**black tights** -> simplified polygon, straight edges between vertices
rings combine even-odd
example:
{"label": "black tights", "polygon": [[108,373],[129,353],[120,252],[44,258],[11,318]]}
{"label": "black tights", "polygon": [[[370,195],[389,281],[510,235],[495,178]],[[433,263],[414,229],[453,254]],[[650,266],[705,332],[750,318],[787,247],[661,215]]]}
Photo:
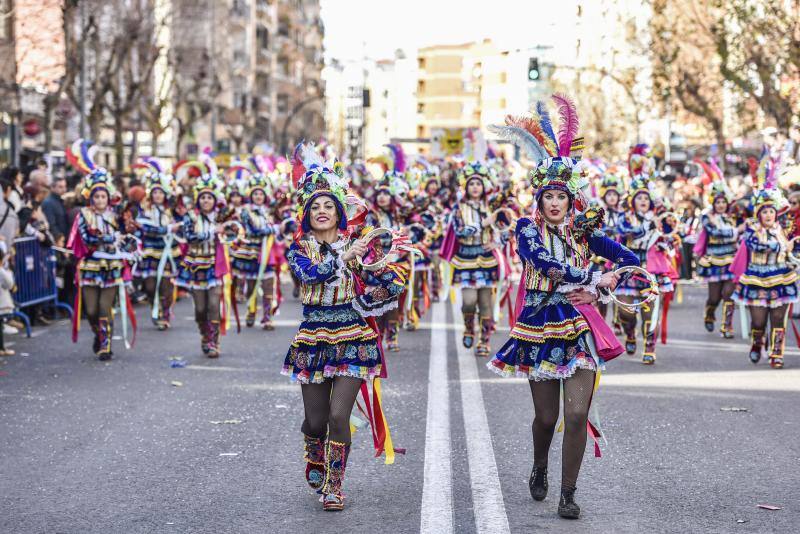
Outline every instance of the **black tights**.
{"label": "black tights", "polygon": [[729,281],[711,282],[708,283],[708,298],[706,304],[715,310],[721,301],[730,301],[735,288],[733,281],[727,280]]}
{"label": "black tights", "polygon": [[[162,299],[166,298],[168,303],[171,303],[172,298],[173,286],[171,279],[169,277],[163,276],[159,288],[159,297]],[[144,279],[143,283],[145,292],[150,303],[153,304],[155,297],[157,277],[149,277]],[[162,310],[163,314],[167,312],[167,310]]]}
{"label": "black tights", "polygon": [[327,430],[328,439],[342,443],[351,443],[350,422],[350,416],[363,380],[355,377],[337,376],[318,384],[302,384],[301,387],[305,416],[301,429],[306,436],[317,438],[324,438]]}
{"label": "black tights", "polygon": [[777,308],[769,308],[762,306],[749,306],[751,321],[751,328],[757,330],[765,330],[767,325],[767,320],[769,319],[771,329],[780,328],[785,328],[786,304]]}
{"label": "black tights", "polygon": [[195,310],[195,320],[199,325],[207,321],[220,321],[220,311],[221,287],[215,287],[206,290],[194,289],[192,292]]}
{"label": "black tights", "polygon": [[479,309],[481,319],[490,319],[493,315],[493,289],[490,287],[483,287],[479,288],[462,288],[462,305],[461,310],[463,314],[474,313]]}
{"label": "black tights", "polygon": [[[627,335],[635,335],[637,319],[637,311],[629,311],[621,306],[617,306],[617,316]],[[646,338],[648,332],[644,330],[646,326],[652,329],[652,324],[647,324],[654,320],[658,320],[658,317],[654,318],[652,316],[655,302],[648,305],[640,307],[639,313],[641,316],[643,334]],[[624,295],[619,297],[620,301],[632,304],[636,300],[633,296]]]}
{"label": "black tights", "polygon": [[[595,376],[594,370],[578,369],[571,377],[563,380],[564,388],[564,436],[562,450],[562,488],[569,489],[575,488],[586,445],[588,413],[593,391]],[[534,457],[534,465],[538,467],[547,467],[549,450],[559,416],[560,392],[561,381],[557,380],[529,381],[533,399],[535,414],[532,426]]]}
{"label": "black tights", "polygon": [[[273,296],[274,277],[263,278],[260,285],[262,289],[264,298],[271,300]],[[256,282],[258,281],[254,279],[245,280],[245,292],[247,296],[247,302],[249,305],[249,301],[253,296],[253,292],[257,291]],[[268,312],[272,310],[264,310]]]}
{"label": "black tights", "polygon": [[82,306],[83,312],[89,323],[95,325],[99,319],[110,319],[114,301],[118,291],[117,287],[103,288],[95,286],[82,286]]}

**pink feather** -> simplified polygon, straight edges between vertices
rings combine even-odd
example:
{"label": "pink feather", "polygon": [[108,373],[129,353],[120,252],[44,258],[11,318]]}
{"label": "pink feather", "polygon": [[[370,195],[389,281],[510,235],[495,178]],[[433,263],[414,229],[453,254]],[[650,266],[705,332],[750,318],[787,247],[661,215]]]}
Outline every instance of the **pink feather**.
{"label": "pink feather", "polygon": [[558,144],[558,156],[569,156],[572,142],[577,134],[579,129],[579,121],[577,111],[574,102],[568,97],[564,95],[556,94],[551,97],[557,105],[560,119],[560,123],[557,136]]}
{"label": "pink feather", "polygon": [[306,169],[301,156],[301,150],[303,146],[303,143],[299,143],[295,148],[291,158],[292,172],[292,180],[294,188],[296,189],[300,180],[306,172]]}

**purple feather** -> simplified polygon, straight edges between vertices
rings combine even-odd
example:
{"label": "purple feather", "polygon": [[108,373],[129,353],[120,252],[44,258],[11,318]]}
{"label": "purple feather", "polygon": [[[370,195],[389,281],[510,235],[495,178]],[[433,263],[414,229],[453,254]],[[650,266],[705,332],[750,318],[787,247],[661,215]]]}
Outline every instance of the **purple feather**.
{"label": "purple feather", "polygon": [[556,103],[558,108],[560,120],[560,124],[558,132],[558,155],[563,157],[569,156],[572,142],[578,133],[579,123],[577,112],[575,105],[568,96],[556,94],[551,97]]}
{"label": "purple feather", "polygon": [[724,178],[722,170],[718,166],[715,158],[711,158],[709,162],[711,169],[716,173],[719,180],[723,180]]}
{"label": "purple feather", "polygon": [[90,146],[90,142],[85,140],[81,142],[81,154],[85,164],[90,171],[95,170],[96,166],[91,157],[89,153]]}
{"label": "purple feather", "polygon": [[557,144],[557,140],[552,127],[552,122],[546,106],[544,102],[538,100],[536,107],[536,112],[539,117],[540,126],[543,132],[552,140],[554,144]]}
{"label": "purple feather", "polygon": [[403,173],[406,169],[406,165],[404,153],[401,145],[397,144],[387,144],[386,146],[392,151],[394,158],[394,171],[398,173]]}
{"label": "purple feather", "polygon": [[157,173],[164,173],[163,168],[160,162],[157,158],[151,157],[145,158],[145,162],[151,166]]}

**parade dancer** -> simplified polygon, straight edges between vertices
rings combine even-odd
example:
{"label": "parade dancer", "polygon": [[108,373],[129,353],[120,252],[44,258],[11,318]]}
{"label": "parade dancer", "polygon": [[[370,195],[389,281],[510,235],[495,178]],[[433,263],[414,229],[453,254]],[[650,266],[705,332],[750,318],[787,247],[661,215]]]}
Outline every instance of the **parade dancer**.
{"label": "parade dancer", "polygon": [[733,299],[748,307],[751,324],[751,345],[749,357],[754,364],[759,362],[765,342],[764,338],[768,320],[770,324],[770,346],[769,362],[772,368],[782,368],[784,364],[784,353],[787,307],[798,301],[798,275],[794,265],[787,263],[787,255],[792,249],[793,244],[788,241],[778,221],[778,214],[788,206],[785,199],[775,183],[776,167],[773,162],[762,163],[760,185],[751,201],[755,218],[747,224],[743,238],[744,250],[737,251],[738,260],[744,259],[746,268],[739,278]]}
{"label": "parade dancer", "polygon": [[142,257],[136,266],[135,275],[143,280],[144,289],[154,310],[153,321],[158,330],[163,331],[170,327],[174,292],[173,279],[180,254],[179,243],[176,235],[182,224],[175,217],[169,204],[174,197],[174,178],[164,172],[160,163],[153,158],[147,158],[144,163],[135,166],[150,169],[144,180],[146,189],[146,203],[136,220],[142,242]]}
{"label": "parade dancer", "polygon": [[[625,192],[625,186],[617,167],[611,167],[605,171],[599,184],[598,195],[605,212],[604,224],[602,229],[606,236],[617,241],[617,227],[624,216],[624,211],[620,206],[622,197]],[[596,256],[593,260],[600,270],[604,270],[607,259]],[[608,303],[598,302],[599,311],[604,318],[607,314]],[[613,313],[613,321],[615,328],[619,328],[621,334],[621,326],[618,319],[618,312],[615,306]]]}
{"label": "parade dancer", "polygon": [[[366,217],[365,223],[367,227],[388,229],[394,232],[399,232],[402,228],[403,212],[405,208],[405,196],[408,191],[408,185],[401,174],[404,170],[404,161],[395,154],[394,171],[387,171],[378,183],[374,192],[374,200],[372,208]],[[386,313],[378,320],[386,342],[387,349],[394,352],[399,350],[399,337],[401,310],[396,307]],[[389,239],[383,239],[383,248],[388,249],[391,244]],[[406,293],[405,298],[411,298],[410,293]]]}
{"label": "parade dancer", "polygon": [[[364,240],[350,240],[347,235],[348,222],[344,205],[348,185],[338,166],[325,164],[312,147],[299,145],[293,158],[293,175],[298,182],[298,217],[301,235],[291,246],[287,256],[290,268],[300,280],[303,309],[303,320],[286,356],[282,373],[300,382],[305,416],[302,426],[305,443],[306,477],[309,486],[323,495],[323,509],[327,511],[343,510],[344,504],[342,488],[351,442],[350,417],[359,389],[363,391],[364,383],[385,374],[381,355],[379,334],[373,318],[397,307],[397,301],[406,284],[404,270],[391,263],[371,274],[362,270],[356,260],[368,250]],[[371,292],[364,295],[364,284],[377,287]]]}
{"label": "parade dancer", "polygon": [[698,258],[697,263],[697,275],[708,283],[708,295],[705,308],[704,325],[708,332],[714,332],[715,315],[719,302],[723,301],[722,322],[720,329],[721,336],[727,339],[733,338],[733,320],[735,304],[731,297],[735,288],[734,275],[729,269],[733,261],[739,239],[736,220],[728,214],[733,196],[720,170],[714,163],[710,165],[700,162],[706,172],[713,181],[708,194],[708,208],[701,216],[701,231],[695,246],[695,254]]}
{"label": "parade dancer", "polygon": [[[650,176],[653,165],[646,155],[647,146],[638,144],[633,150],[629,159],[631,175],[628,210],[620,220],[617,229],[623,244],[637,256],[641,266],[657,278],[660,294],[657,304],[641,306],[641,322],[644,345],[641,363],[650,365],[656,362],[656,335],[659,318],[658,309],[675,289],[672,279],[675,275],[669,255],[673,250],[673,240],[663,233],[660,223],[655,216],[654,189]],[[626,337],[625,342],[626,351],[630,356],[636,352],[636,330],[637,320],[636,313],[624,307],[618,307],[618,315]],[[634,303],[646,288],[647,282],[630,276],[615,291],[622,302]]]}
{"label": "parade dancer", "polygon": [[203,174],[197,179],[194,188],[194,196],[195,208],[187,213],[183,225],[183,234],[188,244],[187,252],[181,259],[175,284],[191,291],[194,303],[195,318],[201,337],[201,350],[210,358],[217,358],[220,354],[221,307],[223,284],[223,277],[227,272],[227,263],[218,235],[223,229],[218,220],[223,185],[211,169],[206,167]]}
{"label": "parade dancer", "polygon": [[88,142],[79,139],[67,152],[69,161],[77,168],[86,173],[83,183],[82,195],[88,200],[88,207],[81,208],[76,217],[68,244],[78,260],[77,275],[79,290],[76,296],[76,312],[73,319],[73,341],[77,341],[81,313],[85,314],[94,335],[93,350],[98,359],[103,361],[112,359],[112,348],[113,328],[112,309],[123,282],[123,261],[119,254],[122,243],[122,236],[120,220],[111,205],[112,200],[119,201],[110,175],[107,170],[94,164]]}
{"label": "parade dancer", "polygon": [[[613,272],[602,273],[591,269],[591,254],[599,255],[621,266],[638,265],[636,255],[601,232],[603,209],[591,208],[582,214],[577,211],[585,202],[581,189],[588,185],[584,168],[573,156],[583,140],[575,137],[577,130],[577,117],[572,101],[557,94],[554,98],[564,118],[556,138],[544,103],[538,103],[533,119],[508,117],[506,125],[490,127],[498,134],[517,143],[538,164],[531,172],[531,182],[535,192],[535,209],[533,218],[523,217],[517,221],[516,234],[520,257],[524,265],[524,304],[511,331],[510,339],[486,366],[502,376],[525,378],[529,380],[535,413],[532,427],[534,462],[529,481],[529,491],[536,501],[545,500],[548,489],[547,473],[549,450],[559,416],[560,393],[563,386],[565,431],[562,450],[562,478],[558,512],[561,517],[574,519],[580,516],[580,508],[574,498],[578,476],[586,444],[589,407],[594,390],[596,372],[604,367],[604,357],[610,358],[623,351],[617,342],[616,354],[601,353],[594,330],[598,322],[608,330],[607,337],[615,341],[613,334],[590,304],[597,296],[599,290],[613,290],[619,276]],[[594,314],[595,326],[584,313],[587,308]]]}
{"label": "parade dancer", "polygon": [[245,193],[249,203],[240,210],[239,217],[244,228],[245,235],[231,251],[231,265],[233,276],[242,281],[247,304],[246,326],[251,327],[255,324],[257,308],[257,295],[260,289],[262,296],[262,314],[261,325],[263,330],[274,330],[272,317],[275,288],[275,268],[270,263],[271,254],[277,232],[267,205],[269,185],[264,175],[252,173],[249,169],[244,169],[251,174]]}
{"label": "parade dancer", "polygon": [[[496,285],[499,278],[498,268],[499,264],[494,252],[499,246],[499,237],[494,230],[495,215],[489,212],[487,198],[491,188],[491,176],[489,168],[481,162],[470,162],[461,171],[460,180],[464,190],[464,198],[454,211],[450,230],[455,234],[455,252],[450,262],[453,268],[452,285],[460,287],[462,296],[462,311],[465,330],[462,339],[463,347],[470,348],[475,344],[475,356],[486,357],[490,354],[490,338],[494,328],[493,311]],[[476,313],[479,317],[480,332],[477,344],[475,342],[475,327]]]}

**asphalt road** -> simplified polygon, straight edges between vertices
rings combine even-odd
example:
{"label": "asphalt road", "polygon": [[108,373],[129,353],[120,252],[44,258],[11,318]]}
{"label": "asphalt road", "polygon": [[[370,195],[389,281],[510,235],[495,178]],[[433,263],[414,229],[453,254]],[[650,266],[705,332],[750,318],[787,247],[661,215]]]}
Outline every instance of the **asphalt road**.
{"label": "asphalt road", "polygon": [[[396,444],[408,450],[392,467],[372,458],[369,431],[356,433],[345,484],[347,509],[339,514],[325,513],[304,482],[300,427],[302,412],[299,389],[279,373],[284,355],[297,324],[300,306],[290,298],[283,307],[275,333],[252,329],[223,338],[221,359],[213,361],[201,356],[189,300],[180,301],[173,330],[162,333],[145,323],[146,307],[137,308],[142,327],[135,349],[126,351],[117,340],[113,362],[98,362],[90,353],[89,336],[72,345],[66,321],[37,331],[35,338],[7,337],[18,354],[0,361],[0,533],[299,532],[536,532],[796,532],[800,530],[800,351],[790,349],[784,371],[771,370],[765,362],[755,367],[747,359],[744,339],[724,340],[702,329],[703,287],[690,287],[671,313],[669,344],[659,347],[657,364],[650,368],[625,355],[610,363],[595,398],[605,436],[602,458],[595,458],[588,445],[576,497],[584,512],[580,521],[567,522],[556,515],[560,467],[560,434],[554,441],[550,464],[550,495],[543,503],[532,502],[526,485],[532,458],[530,435],[532,405],[525,381],[499,378],[460,346],[459,319],[449,302],[436,305],[418,332],[401,334],[402,351],[389,354],[390,379],[384,383],[384,401]],[[171,357],[187,360],[187,368],[171,368]],[[507,329],[494,335],[495,349],[503,343]],[[774,511],[757,508],[760,503],[782,508]]]}

